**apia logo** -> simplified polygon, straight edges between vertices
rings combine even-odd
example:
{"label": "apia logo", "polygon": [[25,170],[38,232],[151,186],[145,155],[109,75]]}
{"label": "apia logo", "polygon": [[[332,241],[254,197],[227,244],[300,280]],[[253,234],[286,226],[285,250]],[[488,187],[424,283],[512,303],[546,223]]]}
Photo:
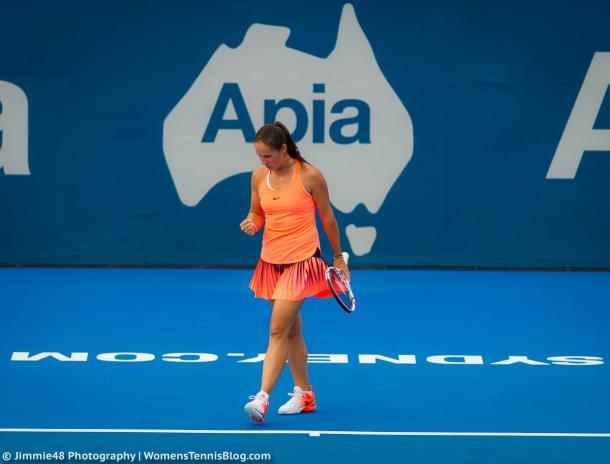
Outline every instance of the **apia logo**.
{"label": "apia logo", "polygon": [[10,175],[29,175],[30,173],[28,162],[28,104],[27,97],[23,90],[14,84],[4,81],[0,81],[0,169],[3,169],[5,174]]}
{"label": "apia logo", "polygon": [[[251,171],[259,165],[250,143],[258,126],[276,119],[284,121],[293,132],[305,157],[322,170],[327,178],[333,206],[343,213],[350,213],[361,203],[373,214],[378,212],[388,193],[410,160],[413,152],[413,126],[408,112],[380,70],[369,42],[358,22],[353,6],[347,3],[343,8],[335,47],[327,58],[319,58],[285,46],[290,32],[289,28],[257,24],[250,25],[241,44],[233,49],[223,44],[219,46],[191,87],[164,121],[163,146],[165,157],[180,199],[185,205],[194,206],[218,183],[234,175]],[[357,255],[369,253],[376,237],[375,227],[357,227],[352,224],[347,226],[346,233],[353,252]]]}
{"label": "apia logo", "polygon": [[[202,143],[215,143],[219,130],[240,130],[246,142],[253,140],[255,135],[255,128],[253,124],[238,83],[224,83],[206,129],[204,133]],[[356,115],[334,121],[330,126],[329,130],[331,140],[337,144],[370,143],[370,106],[365,102],[358,99],[345,99],[334,103],[330,112],[336,114],[342,114],[348,109],[356,110]],[[280,110],[284,108],[290,109],[294,114],[296,121],[295,128],[292,134],[296,142],[300,142],[307,132],[309,120],[306,106],[298,100],[291,98],[285,98],[279,101],[271,99],[264,99],[264,123],[275,121]],[[312,143],[325,143],[325,99],[314,99],[312,103],[313,108],[312,125]],[[325,83],[313,83],[313,93],[321,94],[325,93]],[[343,135],[343,127],[356,125],[355,134],[347,136]],[[229,108],[230,102],[236,114],[236,119],[223,119]]]}

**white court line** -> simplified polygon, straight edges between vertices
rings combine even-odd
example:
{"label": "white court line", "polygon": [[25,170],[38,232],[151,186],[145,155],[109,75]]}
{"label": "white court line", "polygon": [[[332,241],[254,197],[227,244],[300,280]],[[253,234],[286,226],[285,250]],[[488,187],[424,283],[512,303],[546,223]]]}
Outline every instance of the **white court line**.
{"label": "white court line", "polygon": [[313,436],[330,435],[353,435],[376,436],[455,436],[478,437],[577,437],[610,438],[610,433],[565,433],[491,432],[420,432],[414,431],[410,432],[390,431],[358,431],[308,430],[206,430],[184,429],[66,429],[34,428],[0,428],[0,432],[37,433],[145,433],[168,434],[298,434]]}

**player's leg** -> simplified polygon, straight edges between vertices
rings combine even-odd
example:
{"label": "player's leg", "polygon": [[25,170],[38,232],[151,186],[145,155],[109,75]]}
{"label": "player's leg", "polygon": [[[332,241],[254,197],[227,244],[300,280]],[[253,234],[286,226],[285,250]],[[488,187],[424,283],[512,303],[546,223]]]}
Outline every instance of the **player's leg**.
{"label": "player's leg", "polygon": [[[250,402],[246,403],[244,409],[251,418],[257,422],[262,423],[264,420],[269,404],[269,394],[272,388],[268,386],[263,382],[264,385],[256,395],[250,396]],[[274,310],[275,304],[277,300],[268,300],[272,311],[272,321],[275,313]],[[265,357],[265,361],[263,365],[263,370],[265,373],[265,367],[268,363],[268,358],[273,360],[273,354],[270,358],[268,352]],[[285,360],[284,358],[283,364],[285,364]],[[281,374],[281,368],[279,372]],[[271,339],[270,344],[271,346]]]}
{"label": "player's leg", "polygon": [[[288,335],[289,346],[287,359],[292,376],[294,381],[294,385],[300,387],[304,390],[308,390],[310,386],[309,384],[307,364],[307,349],[302,332],[302,320],[301,311],[299,311]],[[272,311],[276,300],[268,300]]]}
{"label": "player's leg", "polygon": [[[307,356],[308,354],[302,331],[302,320],[301,311],[299,311],[288,335],[289,346],[287,358],[295,386],[300,386],[303,390],[307,390],[309,386],[307,363]],[[274,300],[268,300],[273,311]]]}
{"label": "player's leg", "polygon": [[307,362],[307,350],[303,336],[302,329],[302,319],[300,311],[289,333],[290,346],[288,356],[288,360],[290,368],[294,381],[294,388],[293,392],[289,394],[290,399],[278,409],[278,414],[298,414],[304,412],[308,412],[315,411],[317,407],[313,390],[309,384]]}
{"label": "player's leg", "polygon": [[289,335],[292,327],[297,317],[304,300],[295,301],[283,300],[274,300],[271,318],[269,336],[269,343],[263,366],[261,389],[269,394],[273,390],[286,363],[289,350]]}
{"label": "player's leg", "polygon": [[289,344],[288,361],[290,370],[294,381],[294,385],[300,387],[304,390],[308,390],[310,386],[309,383],[307,363],[307,358],[308,354],[302,331],[302,321],[301,312],[299,312],[289,333]]}

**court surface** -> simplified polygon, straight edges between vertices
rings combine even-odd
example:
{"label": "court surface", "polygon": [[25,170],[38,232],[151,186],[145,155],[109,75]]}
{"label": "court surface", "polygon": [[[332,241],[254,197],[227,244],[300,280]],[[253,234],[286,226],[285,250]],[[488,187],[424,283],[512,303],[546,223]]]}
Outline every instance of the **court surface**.
{"label": "court surface", "polygon": [[[351,271],[358,307],[350,316],[331,299],[308,300],[303,307],[304,332],[310,355],[310,378],[316,392],[318,412],[296,416],[280,416],[275,413],[293,388],[287,367],[273,393],[265,424],[255,424],[243,413],[243,404],[258,390],[262,365],[260,354],[266,351],[270,308],[264,300],[255,300],[247,287],[252,270],[72,268],[0,268],[0,451],[18,463],[15,452],[78,451],[85,453],[158,452],[235,453],[219,460],[245,462],[243,453],[270,453],[274,462],[537,463],[610,463],[610,370],[608,364],[610,341],[610,272],[428,271]],[[141,453],[134,462],[156,462],[159,456],[146,459]]]}

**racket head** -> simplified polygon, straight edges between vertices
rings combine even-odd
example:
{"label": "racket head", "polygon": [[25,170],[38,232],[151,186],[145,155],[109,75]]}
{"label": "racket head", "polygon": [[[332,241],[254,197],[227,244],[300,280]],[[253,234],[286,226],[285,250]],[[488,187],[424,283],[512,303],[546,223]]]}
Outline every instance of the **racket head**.
{"label": "racket head", "polygon": [[356,302],[349,283],[342,270],[335,267],[328,267],[326,270],[326,277],[327,283],[331,292],[339,304],[346,312],[350,313],[354,311],[356,307]]}

